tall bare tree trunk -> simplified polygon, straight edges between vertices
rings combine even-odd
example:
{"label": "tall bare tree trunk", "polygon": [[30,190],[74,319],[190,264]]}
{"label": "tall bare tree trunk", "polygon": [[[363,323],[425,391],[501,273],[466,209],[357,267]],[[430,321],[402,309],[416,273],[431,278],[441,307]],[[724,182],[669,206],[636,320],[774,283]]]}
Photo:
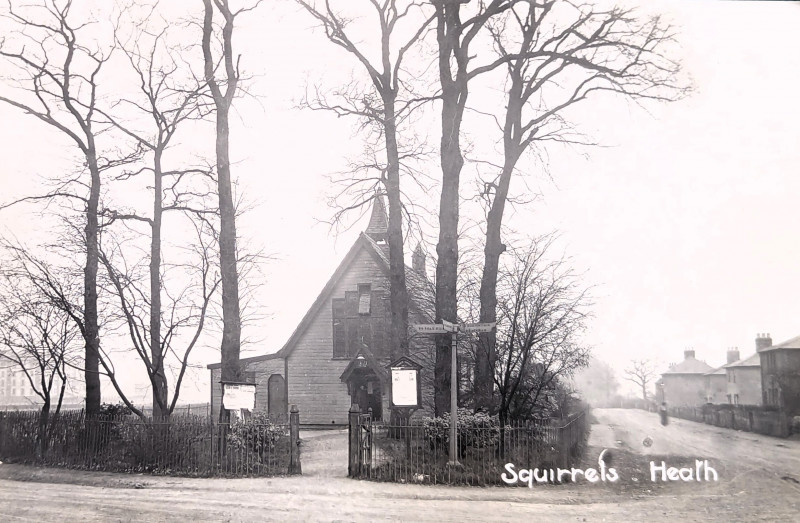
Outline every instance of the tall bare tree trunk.
{"label": "tall bare tree trunk", "polygon": [[84,376],[85,380],[85,399],[86,419],[95,418],[100,412],[101,396],[99,365],[99,353],[100,337],[99,333],[97,279],[99,257],[98,244],[98,209],[99,205],[101,181],[97,159],[97,154],[92,135],[87,132],[88,144],[86,156],[91,179],[89,197],[87,201],[85,234],[86,246],[86,262],[84,270],[84,288],[85,364]]}
{"label": "tall bare tree trunk", "polygon": [[153,391],[152,403],[153,407],[153,419],[162,420],[169,415],[168,404],[168,388],[164,365],[164,356],[161,341],[161,282],[160,278],[161,262],[161,236],[163,205],[163,193],[162,150],[157,148],[154,152],[154,190],[150,264],[149,268],[150,284],[150,344],[153,373],[152,381]]}
{"label": "tall bare tree trunk", "polygon": [[[511,178],[515,167],[521,153],[519,126],[522,105],[519,101],[519,95],[523,84],[513,77],[508,104],[504,129],[504,163],[487,218],[486,241],[484,249],[484,263],[479,294],[480,302],[480,312],[479,321],[488,323],[497,322],[497,282],[500,256],[506,249],[501,237],[503,214],[508,195]],[[479,334],[479,342],[476,347],[475,388],[475,408],[489,410],[493,407],[494,373],[496,358],[496,330]]]}
{"label": "tall bare tree trunk", "polygon": [[390,265],[390,298],[391,320],[391,355],[393,360],[408,353],[408,295],[406,282],[402,225],[402,212],[400,198],[400,171],[395,114],[395,101],[393,92],[384,98],[385,136],[387,152],[387,181],[386,185],[389,205],[388,230],[388,238]]}
{"label": "tall bare tree trunk", "polygon": [[[235,15],[231,12],[227,0],[215,0],[214,4],[220,11],[224,19],[222,34],[224,79],[221,83],[225,86],[224,93],[215,77],[215,62],[211,49],[212,24],[214,9],[211,0],[203,0],[205,11],[202,45],[204,57],[205,77],[211,91],[216,108],[216,146],[220,227],[219,241],[222,290],[223,333],[221,345],[221,381],[226,382],[241,381],[240,355],[241,333],[241,323],[239,301],[235,216],[230,166],[229,145],[230,134],[229,125],[229,112],[237,89],[239,77],[233,58],[232,39]],[[220,421],[227,421],[229,415],[225,409],[220,409]]]}
{"label": "tall bare tree trunk", "polygon": [[240,381],[241,375],[239,364],[241,329],[236,248],[235,210],[232,191],[229,154],[229,119],[228,106],[217,111],[217,139],[216,143],[220,221],[220,255],[222,286],[223,327],[222,350],[222,379],[229,381]]}
{"label": "tall bare tree trunk", "polygon": [[[439,48],[439,70],[442,93],[442,132],[440,148],[440,157],[442,172],[442,188],[439,215],[439,236],[437,251],[435,317],[436,322],[446,321],[457,322],[457,301],[456,297],[458,254],[459,190],[460,173],[464,162],[460,147],[460,130],[467,93],[468,81],[465,62],[459,46],[460,26],[458,14],[459,4],[437,4],[437,37]],[[445,334],[436,336],[436,356],[434,374],[434,399],[436,416],[441,415],[450,410],[450,387],[455,385],[450,380],[451,364],[451,335]],[[453,79],[451,68],[451,57],[455,58],[457,64],[456,75]]]}

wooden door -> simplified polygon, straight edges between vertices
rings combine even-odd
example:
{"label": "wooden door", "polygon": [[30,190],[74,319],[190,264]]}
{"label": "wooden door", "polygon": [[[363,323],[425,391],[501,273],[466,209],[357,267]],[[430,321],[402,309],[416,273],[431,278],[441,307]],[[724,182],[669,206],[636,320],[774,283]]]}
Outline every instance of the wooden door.
{"label": "wooden door", "polygon": [[268,381],[268,413],[273,419],[284,418],[288,415],[288,409],[286,393],[285,381],[284,377],[278,374],[273,374]]}

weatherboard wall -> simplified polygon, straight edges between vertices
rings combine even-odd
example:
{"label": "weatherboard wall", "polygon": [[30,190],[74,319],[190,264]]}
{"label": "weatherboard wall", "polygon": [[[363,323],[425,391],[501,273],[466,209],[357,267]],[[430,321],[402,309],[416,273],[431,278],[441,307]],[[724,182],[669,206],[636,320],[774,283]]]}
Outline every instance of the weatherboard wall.
{"label": "weatherboard wall", "polygon": [[[346,291],[356,291],[359,284],[370,284],[372,291],[383,291],[388,295],[388,280],[375,259],[366,249],[362,248],[356,255],[339,279],[331,293],[311,321],[308,327],[299,338],[288,357],[288,394],[289,402],[298,406],[302,424],[347,424],[350,405],[350,397],[345,383],[341,382],[340,377],[349,363],[349,358],[333,359],[333,320],[331,299],[344,297]],[[387,406],[387,394],[384,394],[384,410]]]}

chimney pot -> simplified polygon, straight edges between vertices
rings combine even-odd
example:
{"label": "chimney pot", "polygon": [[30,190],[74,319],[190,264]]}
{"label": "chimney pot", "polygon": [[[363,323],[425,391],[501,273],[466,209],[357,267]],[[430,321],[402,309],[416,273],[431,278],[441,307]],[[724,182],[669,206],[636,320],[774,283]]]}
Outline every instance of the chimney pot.
{"label": "chimney pot", "polygon": [[772,340],[769,333],[760,333],[756,339],[756,351],[759,352],[771,346],[772,346]]}
{"label": "chimney pot", "polygon": [[695,358],[695,352],[692,348],[691,350],[686,350],[684,351],[684,355],[685,359]]}

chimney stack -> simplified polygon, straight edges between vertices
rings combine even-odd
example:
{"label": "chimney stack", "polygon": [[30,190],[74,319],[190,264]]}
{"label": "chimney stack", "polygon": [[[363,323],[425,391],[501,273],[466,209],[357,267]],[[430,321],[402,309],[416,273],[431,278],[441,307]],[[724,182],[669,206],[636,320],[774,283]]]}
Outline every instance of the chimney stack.
{"label": "chimney stack", "polygon": [[691,349],[692,350],[686,350],[684,351],[684,355],[685,359],[690,359],[690,358],[694,359],[695,357],[695,350]]}
{"label": "chimney stack", "polygon": [[756,347],[756,351],[759,352],[767,348],[772,346],[772,341],[771,337],[769,333],[758,333],[755,341]]}
{"label": "chimney stack", "polygon": [[733,349],[728,349],[727,354],[727,364],[730,364],[740,360],[740,353],[738,349],[739,348],[731,348]]}

